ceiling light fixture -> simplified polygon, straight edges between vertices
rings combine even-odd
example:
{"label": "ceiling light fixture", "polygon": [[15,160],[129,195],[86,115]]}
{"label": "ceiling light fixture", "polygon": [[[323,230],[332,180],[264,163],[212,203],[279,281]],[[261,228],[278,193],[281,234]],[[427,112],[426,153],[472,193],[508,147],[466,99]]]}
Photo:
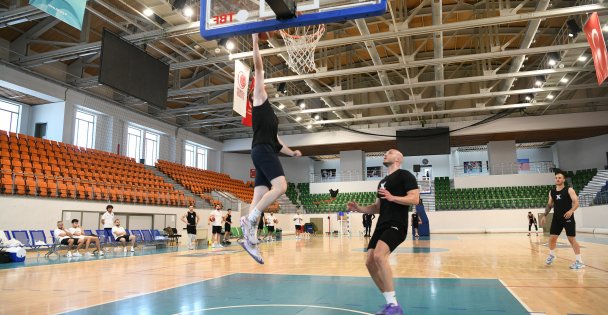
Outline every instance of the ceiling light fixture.
{"label": "ceiling light fixture", "polygon": [[191,17],[194,13],[193,9],[189,6],[186,6],[183,10],[184,16],[189,17]]}

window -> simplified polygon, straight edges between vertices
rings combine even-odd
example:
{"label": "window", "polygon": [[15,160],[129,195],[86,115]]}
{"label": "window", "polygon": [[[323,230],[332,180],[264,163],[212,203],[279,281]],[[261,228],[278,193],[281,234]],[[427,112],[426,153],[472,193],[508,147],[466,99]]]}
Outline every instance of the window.
{"label": "window", "polygon": [[81,146],[79,147],[93,148],[94,146],[95,116],[81,111],[76,111],[75,124],[74,141],[74,145]]}
{"label": "window", "polygon": [[195,161],[194,157],[195,153],[195,148],[193,145],[187,144],[185,146],[185,165],[191,167],[195,167]]}
{"label": "window", "polygon": [[142,158],[141,153],[142,138],[143,130],[132,127],[128,127],[127,156],[138,160]]}
{"label": "window", "polygon": [[148,165],[154,166],[158,160],[159,144],[159,136],[160,135],[148,132],[145,132],[145,164]]}
{"label": "window", "polygon": [[21,106],[1,101],[0,102],[0,130],[4,130],[17,133],[18,131],[19,119]]}
{"label": "window", "polygon": [[195,167],[202,169],[207,169],[207,149],[199,145],[192,143],[185,145],[185,156],[184,161],[186,166]]}
{"label": "window", "polygon": [[152,166],[157,162],[159,153],[159,143],[160,135],[149,131],[130,126],[128,127],[127,148],[127,156],[137,160],[144,159],[144,164]]}
{"label": "window", "polygon": [[206,157],[207,153],[207,150],[199,147],[198,146],[196,155],[197,159],[197,168],[203,169],[207,169],[207,161]]}

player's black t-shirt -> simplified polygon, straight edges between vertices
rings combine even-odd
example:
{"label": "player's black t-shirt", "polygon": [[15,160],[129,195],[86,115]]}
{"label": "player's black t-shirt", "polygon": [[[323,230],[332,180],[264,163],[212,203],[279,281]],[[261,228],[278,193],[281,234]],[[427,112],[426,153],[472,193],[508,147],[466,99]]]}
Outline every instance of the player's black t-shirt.
{"label": "player's black t-shirt", "polygon": [[[417,180],[413,174],[405,170],[399,169],[381,180],[378,186],[378,190],[383,186],[394,196],[402,197],[407,195],[407,192],[418,188]],[[380,201],[380,215],[378,221],[377,226],[381,227],[393,225],[406,229],[408,220],[408,213],[410,209],[410,206],[401,205],[381,198]]]}
{"label": "player's black t-shirt", "polygon": [[263,144],[270,145],[273,150],[278,153],[281,150],[282,146],[278,141],[277,134],[278,136],[278,119],[270,103],[267,99],[263,104],[252,108],[252,121],[253,135],[252,148],[259,144]]}
{"label": "player's black t-shirt", "polygon": [[528,214],[529,224],[534,224],[536,220],[535,219],[533,214]]}
{"label": "player's black t-shirt", "polygon": [[196,212],[193,211],[193,212],[188,211],[187,214],[187,219],[188,225],[196,226]]}
{"label": "player's black t-shirt", "polygon": [[413,226],[417,226],[419,225],[419,221],[417,213],[413,213],[412,216],[412,224]]}
{"label": "player's black t-shirt", "polygon": [[226,224],[231,225],[232,221],[231,220],[231,215],[229,214],[228,213],[225,220]]}
{"label": "player's black t-shirt", "polygon": [[568,192],[569,187],[564,187],[562,190],[558,191],[556,189],[552,189],[550,193],[551,193],[551,197],[553,201],[554,207],[554,218],[558,217],[563,219],[564,214],[572,208],[572,200]]}

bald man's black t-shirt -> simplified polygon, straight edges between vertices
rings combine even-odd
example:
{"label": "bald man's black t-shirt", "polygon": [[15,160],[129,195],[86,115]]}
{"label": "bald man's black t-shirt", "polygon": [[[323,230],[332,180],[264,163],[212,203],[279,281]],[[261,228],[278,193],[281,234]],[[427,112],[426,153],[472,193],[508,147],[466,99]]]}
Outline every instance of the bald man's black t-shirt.
{"label": "bald man's black t-shirt", "polygon": [[[406,231],[408,220],[408,213],[411,206],[407,205],[403,205],[380,198],[380,214],[377,225],[377,229],[394,225]],[[407,195],[408,192],[412,190],[418,189],[417,180],[413,174],[406,170],[399,169],[381,180],[378,186],[378,190],[383,186],[394,196],[402,197]]]}

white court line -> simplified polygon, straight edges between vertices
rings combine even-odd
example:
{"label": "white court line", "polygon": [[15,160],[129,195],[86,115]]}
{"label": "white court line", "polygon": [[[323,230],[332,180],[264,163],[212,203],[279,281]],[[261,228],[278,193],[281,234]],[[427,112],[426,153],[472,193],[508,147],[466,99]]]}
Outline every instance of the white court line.
{"label": "white court line", "polygon": [[321,309],[334,310],[352,313],[368,315],[373,315],[370,313],[360,311],[341,308],[331,307],[312,305],[303,305],[281,304],[263,304],[261,305],[242,305],[226,306],[210,308],[196,310],[178,313],[172,314],[175,315],[190,314],[198,312],[217,310],[228,309],[246,308],[259,307],[300,307]]}
{"label": "white court line", "polygon": [[541,312],[533,312],[529,306],[512,291],[502,279],[498,279],[503,285],[516,299],[521,305],[523,305],[526,310],[527,311],[531,314],[545,314]]}
{"label": "white court line", "polygon": [[126,296],[125,297],[98,303],[61,312],[60,314],[62,314],[79,311],[85,309],[102,305],[114,303],[127,300],[133,298],[156,293],[173,289],[194,284],[222,278],[225,277],[236,274],[237,273],[231,273],[223,275],[213,278],[205,279],[177,285],[169,287],[148,292],[140,293],[134,295]]}

